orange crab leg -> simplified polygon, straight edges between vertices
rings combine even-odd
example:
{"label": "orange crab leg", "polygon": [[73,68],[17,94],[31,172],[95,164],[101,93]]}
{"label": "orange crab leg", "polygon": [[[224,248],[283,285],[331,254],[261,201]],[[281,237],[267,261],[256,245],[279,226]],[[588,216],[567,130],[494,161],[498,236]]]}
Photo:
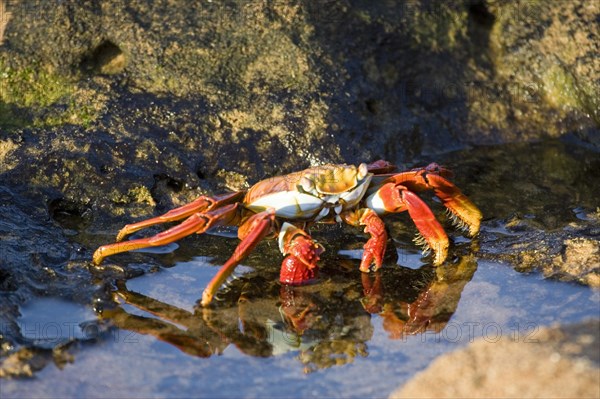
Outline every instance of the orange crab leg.
{"label": "orange crab leg", "polygon": [[360,271],[368,272],[373,264],[373,271],[378,270],[382,265],[387,243],[387,234],[384,223],[378,215],[371,209],[365,207],[355,211],[342,212],[341,216],[342,220],[351,225],[356,226],[365,226],[364,232],[369,233],[371,237],[364,246],[364,251],[360,266]]}
{"label": "orange crab leg", "polygon": [[403,186],[391,182],[385,184],[367,200],[373,208],[377,209],[378,213],[396,213],[408,211],[410,216],[422,237],[417,240],[424,240],[423,244],[426,244],[434,253],[434,264],[439,265],[444,262],[447,256],[449,241],[444,229],[436,219],[429,207],[414,193]]}
{"label": "orange crab leg", "polygon": [[482,216],[481,212],[454,184],[446,179],[453,175],[449,170],[432,163],[426,167],[412,170],[387,177],[384,183],[391,182],[401,185],[414,192],[429,190],[433,190],[435,194],[443,203],[450,213],[453,222],[461,228],[467,230],[470,236],[474,236],[479,232]]}
{"label": "orange crab leg", "polygon": [[441,199],[445,207],[449,210],[451,215],[455,215],[458,219],[454,222],[459,222],[459,226],[467,229],[470,236],[475,236],[479,232],[482,215],[480,210],[453,184],[440,175],[430,174],[426,177],[429,183],[437,197]]}
{"label": "orange crab leg", "polygon": [[178,240],[194,233],[201,233],[216,225],[233,225],[238,216],[238,203],[227,205],[205,213],[195,213],[180,224],[165,231],[148,238],[137,239],[124,242],[119,242],[102,246],[97,249],[93,256],[93,262],[97,265],[101,263],[105,257],[123,252],[150,247],[164,245]]}
{"label": "orange crab leg", "polygon": [[246,193],[243,192],[235,192],[212,197],[202,196],[190,203],[175,209],[169,211],[162,215],[135,223],[124,226],[117,235],[116,242],[122,241],[128,235],[139,230],[153,225],[176,221],[184,219],[196,213],[209,211],[218,207],[240,201]]}
{"label": "orange crab leg", "polygon": [[273,210],[268,210],[253,215],[245,221],[238,231],[239,237],[242,240],[235,250],[233,255],[225,263],[218,272],[211,280],[205,289],[202,296],[201,305],[206,306],[211,302],[217,290],[232,273],[237,265],[247,256],[262,239],[272,231],[275,224],[275,214]]}

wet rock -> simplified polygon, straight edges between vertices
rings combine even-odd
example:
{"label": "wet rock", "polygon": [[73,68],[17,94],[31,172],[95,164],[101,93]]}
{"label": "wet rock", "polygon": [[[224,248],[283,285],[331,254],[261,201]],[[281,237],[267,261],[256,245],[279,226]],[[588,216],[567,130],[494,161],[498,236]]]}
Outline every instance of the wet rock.
{"label": "wet rock", "polygon": [[596,320],[575,325],[554,327],[541,330],[528,342],[516,342],[507,337],[492,343],[480,338],[464,349],[442,356],[402,387],[391,394],[390,398],[419,397],[511,397],[517,398],[536,397],[598,397],[600,393],[600,377],[598,345],[600,341],[600,322]]}
{"label": "wet rock", "polygon": [[532,227],[524,223],[515,224],[515,218],[505,223],[507,235],[498,232],[498,222],[485,227],[481,237],[483,248],[481,257],[504,261],[513,265],[517,271],[524,272],[540,271],[547,278],[555,279],[563,281],[573,281],[593,287],[600,287],[600,260],[598,246],[598,222],[580,221],[572,222],[563,229],[550,231]]}
{"label": "wet rock", "polygon": [[600,259],[598,255],[598,240],[593,225],[582,223],[577,224],[573,223],[568,229],[549,232],[542,230],[532,230],[528,228],[512,235],[500,238],[497,233],[482,233],[482,239],[484,247],[482,257],[504,261],[513,265],[517,271],[522,272],[540,271],[547,278],[576,282],[598,288],[600,280]]}
{"label": "wet rock", "polygon": [[576,238],[564,240],[564,245],[560,254],[554,257],[551,264],[545,264],[543,268],[544,275],[552,277],[558,276],[577,279],[583,283],[595,287],[600,287],[600,241],[587,238]]}
{"label": "wet rock", "polygon": [[[201,149],[202,162],[210,165],[212,150],[227,154],[236,147],[255,147],[265,159],[237,155],[234,163],[220,158],[222,165],[253,178],[279,169],[269,166],[275,162],[285,169],[329,160],[354,162],[381,157],[401,162],[418,154],[433,154],[469,144],[527,140],[579,131],[581,137],[593,143],[598,132],[596,51],[598,40],[594,22],[598,12],[595,2],[550,3],[547,7],[527,1],[515,2],[458,1],[448,5],[429,2],[388,2],[376,5],[355,1],[315,3],[221,2],[196,4],[136,0],[82,5],[69,0],[58,4],[12,2],[0,64],[3,75],[4,126],[55,126],[70,123],[103,129],[118,137],[123,116],[115,112],[141,92],[153,96],[156,116],[181,112],[180,105],[159,98],[184,99],[204,103],[181,121],[191,129],[191,148]],[[169,127],[150,141],[162,139],[170,132],[181,134],[183,125]],[[209,138],[208,142],[193,140],[198,134]],[[165,118],[156,124],[167,126]]]}
{"label": "wet rock", "polygon": [[496,75],[493,80],[501,90],[498,102],[484,103],[470,109],[478,116],[473,121],[492,119],[496,126],[514,126],[516,136],[528,135],[537,131],[554,137],[566,131],[573,131],[581,138],[597,147],[600,142],[598,131],[600,124],[600,61],[597,56],[599,50],[600,36],[597,21],[600,14],[600,4],[596,2],[571,2],[553,1],[542,3],[524,0],[513,2],[487,2],[487,8],[495,19],[489,35],[489,48]]}
{"label": "wet rock", "polygon": [[[59,226],[58,221],[64,220],[56,214],[57,221],[50,219],[46,208],[43,194],[38,193],[37,198],[33,192],[14,191],[0,185],[0,289],[2,293],[0,304],[2,311],[0,315],[0,356],[11,353],[23,346],[31,343],[22,336],[17,321],[20,306],[37,296],[53,296],[67,298],[71,301],[86,304],[91,302],[98,289],[91,280],[91,274],[87,271],[85,253],[80,244],[71,243],[67,237],[68,230]],[[55,209],[73,210],[58,201]]]}

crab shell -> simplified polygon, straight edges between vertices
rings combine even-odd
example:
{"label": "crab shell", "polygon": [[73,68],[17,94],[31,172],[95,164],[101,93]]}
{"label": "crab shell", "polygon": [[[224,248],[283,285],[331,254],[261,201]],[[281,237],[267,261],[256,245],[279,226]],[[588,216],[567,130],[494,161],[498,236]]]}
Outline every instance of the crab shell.
{"label": "crab shell", "polygon": [[256,184],[249,190],[244,199],[245,207],[257,213],[269,209],[273,209],[277,217],[290,220],[303,220],[318,221],[327,217],[335,217],[336,221],[341,221],[339,215],[342,211],[355,208],[365,195],[370,184],[373,174],[368,172],[367,165],[363,163],[357,167],[352,165],[327,165],[311,168],[283,176],[279,176],[261,181]]}

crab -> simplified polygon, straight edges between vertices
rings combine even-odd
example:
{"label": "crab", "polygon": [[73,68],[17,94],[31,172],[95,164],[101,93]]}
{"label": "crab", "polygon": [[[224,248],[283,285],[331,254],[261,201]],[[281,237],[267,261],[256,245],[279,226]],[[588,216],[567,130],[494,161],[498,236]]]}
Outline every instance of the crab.
{"label": "crab", "polygon": [[[448,258],[449,238],[429,207],[416,193],[430,189],[447,209],[450,220],[472,238],[479,232],[482,213],[449,179],[451,172],[435,163],[398,173],[391,173],[397,168],[387,161],[380,160],[370,164],[363,163],[359,165],[331,164],[313,167],[297,172],[260,181],[246,191],[228,193],[215,196],[201,196],[192,202],[156,217],[127,225],[119,231],[115,243],[101,246],[93,253],[93,261],[97,266],[108,256],[128,251],[168,244],[195,233],[201,234],[216,226],[238,226],[238,236],[241,241],[234,252],[208,284],[202,295],[201,306],[208,306],[219,288],[233,272],[235,268],[255,247],[262,239],[270,235],[277,236],[281,253],[285,256],[281,266],[280,279],[282,284],[301,285],[316,278],[319,259],[325,248],[309,236],[307,228],[315,222],[344,223],[363,228],[370,237],[365,245],[359,269],[363,272],[376,271],[382,266],[388,238],[382,216],[407,211],[418,231],[415,242],[424,247],[425,254],[433,253],[432,263],[438,267]],[[122,242],[126,236],[149,226],[183,220],[180,224],[148,238],[140,238]]]}

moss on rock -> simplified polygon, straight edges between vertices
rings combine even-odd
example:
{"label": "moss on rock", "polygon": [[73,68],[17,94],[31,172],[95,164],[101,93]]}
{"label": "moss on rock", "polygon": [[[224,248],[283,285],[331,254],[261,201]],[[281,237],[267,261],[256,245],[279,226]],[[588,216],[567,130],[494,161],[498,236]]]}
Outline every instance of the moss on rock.
{"label": "moss on rock", "polygon": [[12,129],[29,126],[36,127],[44,127],[61,126],[67,124],[89,125],[98,115],[104,104],[107,96],[80,85],[75,77],[67,77],[53,70],[47,66],[37,63],[27,66],[14,68],[7,66],[4,57],[0,56],[0,128],[7,128]]}
{"label": "moss on rock", "polygon": [[[525,136],[536,130],[538,134],[557,137],[568,131],[581,132],[583,139],[589,129],[599,130],[600,126],[600,91],[600,62],[597,56],[599,50],[600,32],[596,21],[600,12],[600,4],[596,2],[569,2],[557,1],[545,2],[525,0],[512,2],[489,2],[489,8],[496,20],[490,32],[489,47],[495,73],[494,80],[501,93],[497,98],[502,106],[501,112],[487,104],[472,109],[476,117],[494,121],[494,114],[502,115]],[[506,124],[496,124],[502,128]]]}

